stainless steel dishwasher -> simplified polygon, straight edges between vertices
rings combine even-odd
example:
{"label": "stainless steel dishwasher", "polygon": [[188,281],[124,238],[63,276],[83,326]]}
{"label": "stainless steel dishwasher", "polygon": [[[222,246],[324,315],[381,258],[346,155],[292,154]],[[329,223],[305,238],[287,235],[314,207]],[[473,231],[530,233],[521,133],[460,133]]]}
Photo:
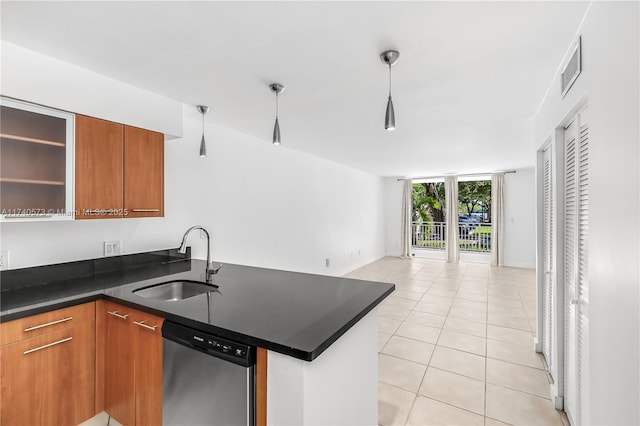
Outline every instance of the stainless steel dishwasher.
{"label": "stainless steel dishwasher", "polygon": [[239,343],[168,321],[162,326],[163,344],[163,425],[189,426],[204,425],[255,425],[255,347]]}

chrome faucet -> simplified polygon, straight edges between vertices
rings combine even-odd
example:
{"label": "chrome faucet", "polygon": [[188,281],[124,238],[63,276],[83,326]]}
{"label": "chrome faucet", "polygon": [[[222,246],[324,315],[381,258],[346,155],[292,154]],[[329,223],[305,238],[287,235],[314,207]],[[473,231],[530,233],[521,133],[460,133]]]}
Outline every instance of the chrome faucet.
{"label": "chrome faucet", "polygon": [[207,247],[206,274],[206,282],[210,283],[213,275],[217,273],[221,269],[222,265],[214,269],[210,259],[211,245],[211,241],[209,232],[202,226],[195,225],[189,228],[185,233],[182,239],[182,241],[178,250],[179,254],[185,254],[187,248],[186,243],[188,237],[192,230],[198,229],[202,230],[205,234],[207,239]]}

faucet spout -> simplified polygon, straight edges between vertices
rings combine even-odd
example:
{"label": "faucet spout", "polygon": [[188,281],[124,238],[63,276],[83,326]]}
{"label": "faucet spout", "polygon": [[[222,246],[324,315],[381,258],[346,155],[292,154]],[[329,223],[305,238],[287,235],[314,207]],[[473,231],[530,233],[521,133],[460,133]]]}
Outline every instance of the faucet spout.
{"label": "faucet spout", "polygon": [[211,280],[213,275],[217,273],[221,266],[215,269],[212,266],[210,255],[211,251],[211,240],[209,232],[203,226],[198,225],[190,227],[183,236],[182,241],[177,251],[182,254],[186,253],[186,245],[189,234],[194,230],[198,229],[204,232],[207,240],[207,248],[206,273],[206,280],[208,284]]}

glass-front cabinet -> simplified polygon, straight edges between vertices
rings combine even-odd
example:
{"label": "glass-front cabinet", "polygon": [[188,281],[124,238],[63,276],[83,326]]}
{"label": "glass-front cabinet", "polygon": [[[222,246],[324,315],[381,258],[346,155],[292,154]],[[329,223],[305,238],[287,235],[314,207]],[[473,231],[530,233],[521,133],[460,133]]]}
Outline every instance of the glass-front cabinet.
{"label": "glass-front cabinet", "polygon": [[74,220],[73,194],[74,182],[73,178],[74,166],[74,114],[5,98],[0,98],[0,221]]}

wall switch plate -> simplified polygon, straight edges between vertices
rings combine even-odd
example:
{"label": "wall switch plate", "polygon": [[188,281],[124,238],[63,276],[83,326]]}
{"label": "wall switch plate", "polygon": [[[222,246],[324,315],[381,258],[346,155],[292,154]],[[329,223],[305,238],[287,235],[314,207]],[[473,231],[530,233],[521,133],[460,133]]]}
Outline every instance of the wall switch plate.
{"label": "wall switch plate", "polygon": [[7,250],[1,250],[0,253],[0,270],[5,270],[9,269],[9,251]]}
{"label": "wall switch plate", "polygon": [[325,262],[325,266],[328,267],[330,267],[330,258],[326,258]]}
{"label": "wall switch plate", "polygon": [[104,255],[105,257],[116,256],[121,255],[121,241],[105,241],[104,244]]}

